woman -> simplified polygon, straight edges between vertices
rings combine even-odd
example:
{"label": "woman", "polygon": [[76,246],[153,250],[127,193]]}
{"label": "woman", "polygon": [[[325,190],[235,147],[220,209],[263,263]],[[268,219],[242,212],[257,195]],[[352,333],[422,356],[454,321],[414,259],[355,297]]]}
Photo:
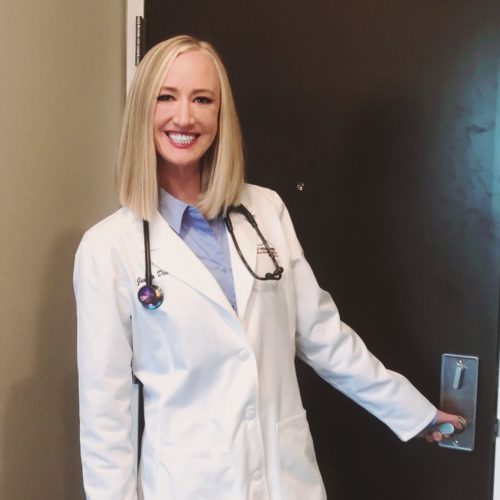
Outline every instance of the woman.
{"label": "woman", "polygon": [[[295,354],[313,367],[319,375],[383,421],[403,440],[410,439],[430,424],[448,421],[460,428],[459,417],[438,412],[402,375],[386,370],[351,329],[342,323],[330,295],[320,289],[302,252],[286,208],[276,192],[242,183],[244,174],[241,136],[230,87],[222,62],[210,45],[182,35],[153,47],[139,66],[127,100],[119,152],[118,181],[122,208],[86,233],[77,252],[74,277],[78,314],[78,354],[81,418],[81,449],[87,499],[125,500],[138,498],[138,488],[145,499],[215,500],[317,500],[326,498],[298,388],[294,363]],[[145,420],[139,485],[136,481],[131,433],[132,371],[143,384]],[[442,439],[437,431],[426,439]],[[241,204],[248,209],[230,210]]]}

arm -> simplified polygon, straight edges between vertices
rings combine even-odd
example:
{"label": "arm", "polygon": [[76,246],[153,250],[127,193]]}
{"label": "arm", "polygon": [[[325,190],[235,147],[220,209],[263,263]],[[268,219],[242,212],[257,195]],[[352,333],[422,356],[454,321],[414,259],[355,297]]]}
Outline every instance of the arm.
{"label": "arm", "polygon": [[320,288],[309,265],[305,259],[287,210],[283,203],[279,200],[281,222],[286,235],[291,256],[291,261],[295,292],[296,312],[296,339],[297,355],[314,369],[321,377],[385,423],[403,440],[407,440],[414,436],[430,423],[436,414],[436,409],[406,378],[399,374],[386,369],[380,361],[370,353],[358,335],[341,321],[338,311],[330,295]]}
{"label": "arm", "polygon": [[129,300],[110,256],[98,248],[98,243],[85,236],[77,252],[75,263],[74,285],[77,308],[79,391],[80,399],[80,437],[84,484],[88,500],[137,500],[133,450],[131,436],[131,406],[132,383],[131,368],[132,356]]}

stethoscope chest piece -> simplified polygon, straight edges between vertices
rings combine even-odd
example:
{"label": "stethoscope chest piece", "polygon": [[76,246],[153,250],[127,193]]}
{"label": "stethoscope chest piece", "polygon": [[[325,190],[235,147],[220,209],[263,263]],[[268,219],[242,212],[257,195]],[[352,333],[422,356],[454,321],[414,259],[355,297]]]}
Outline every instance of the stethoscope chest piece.
{"label": "stethoscope chest piece", "polygon": [[145,262],[146,284],[138,290],[138,300],[146,309],[153,310],[158,308],[163,303],[164,297],[162,289],[158,286],[152,284],[153,278],[151,270],[149,235],[149,223],[144,219],[143,224],[145,252]]}
{"label": "stethoscope chest piece", "polygon": [[158,286],[154,285],[146,284],[139,289],[138,294],[138,298],[140,302],[145,308],[150,309],[156,309],[162,304],[164,299],[164,295],[162,289]]}

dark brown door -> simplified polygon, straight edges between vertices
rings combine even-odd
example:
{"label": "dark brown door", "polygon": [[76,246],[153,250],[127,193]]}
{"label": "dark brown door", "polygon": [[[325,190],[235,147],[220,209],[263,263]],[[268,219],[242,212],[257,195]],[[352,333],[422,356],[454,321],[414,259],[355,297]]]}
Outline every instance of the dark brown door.
{"label": "dark brown door", "polygon": [[337,500],[489,500],[491,496],[496,398],[499,279],[500,168],[495,165],[499,59],[499,0],[308,0],[154,0],[145,3],[148,48],[173,34],[189,33],[211,41],[221,52],[230,72],[246,142],[249,181],[277,189],[288,205],[307,256],[322,286],[331,292],[347,322],[359,332],[373,352],[391,368],[404,374],[437,405],[439,401],[440,357],[445,352],[479,355],[480,370],[476,450],[470,453],[438,448],[416,440],[404,445],[379,422],[325,384],[306,367],[298,365],[302,392],[329,498]]}

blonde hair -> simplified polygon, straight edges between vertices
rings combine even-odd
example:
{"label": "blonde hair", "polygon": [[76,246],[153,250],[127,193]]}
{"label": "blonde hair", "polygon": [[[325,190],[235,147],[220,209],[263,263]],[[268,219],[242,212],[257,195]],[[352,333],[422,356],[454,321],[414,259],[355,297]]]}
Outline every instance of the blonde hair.
{"label": "blonde hair", "polygon": [[157,161],[153,135],[153,118],[158,95],[170,66],[179,54],[194,50],[200,50],[209,55],[214,63],[219,77],[221,92],[217,134],[211,146],[202,158],[201,173],[201,192],[197,205],[204,216],[210,219],[224,213],[230,205],[237,204],[244,180],[244,163],[241,131],[227,73],[219,56],[213,47],[208,43],[182,34],[155,45],[145,56],[137,69],[129,91],[124,113],[118,154],[117,175],[117,183],[121,205],[129,207],[137,216],[147,220],[152,220],[158,208],[158,194]]}

